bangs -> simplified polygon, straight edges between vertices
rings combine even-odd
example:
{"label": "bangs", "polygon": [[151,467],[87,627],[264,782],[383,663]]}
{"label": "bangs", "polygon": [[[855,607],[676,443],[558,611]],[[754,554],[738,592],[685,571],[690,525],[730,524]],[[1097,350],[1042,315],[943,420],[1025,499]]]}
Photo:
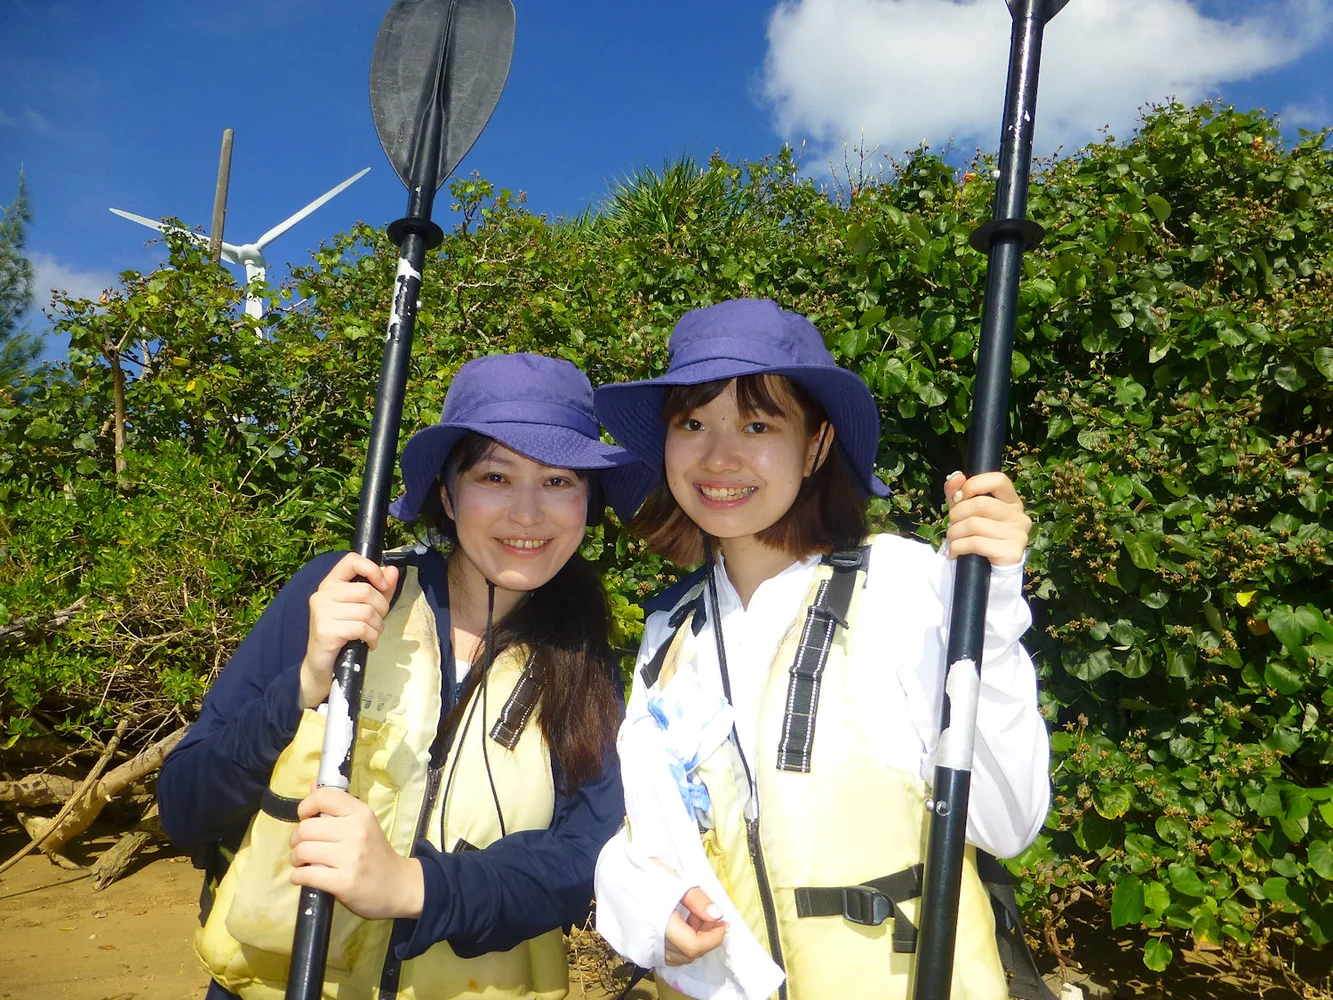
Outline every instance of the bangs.
{"label": "bangs", "polygon": [[661,424],[668,425],[678,417],[708,404],[719,396],[734,382],[736,387],[737,409],[743,416],[752,417],[761,414],[789,419],[802,418],[808,431],[814,432],[827,418],[824,408],[813,395],[785,376],[761,373],[685,386],[673,386],[667,389],[661,416]]}

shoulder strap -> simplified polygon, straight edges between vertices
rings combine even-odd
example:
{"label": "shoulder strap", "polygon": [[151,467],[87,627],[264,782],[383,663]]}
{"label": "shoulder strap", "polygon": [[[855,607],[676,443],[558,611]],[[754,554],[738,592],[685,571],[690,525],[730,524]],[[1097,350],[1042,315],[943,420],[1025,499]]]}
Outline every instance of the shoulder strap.
{"label": "shoulder strap", "polygon": [[511,752],[515,748],[524,729],[538,702],[539,688],[533,668],[534,654],[530,654],[524,667],[489,734],[492,739]]}
{"label": "shoulder strap", "polygon": [[976,855],[978,874],[987,892],[995,918],[995,932],[998,950],[1004,967],[1011,977],[1009,987],[1010,996],[1022,1000],[1057,1000],[1056,996],[1041,977],[1025,938],[1022,914],[1017,902],[1010,873],[995,857],[978,849]]}
{"label": "shoulder strap", "polygon": [[689,622],[693,634],[697,635],[707,622],[706,604],[702,578],[694,580],[692,592],[687,591],[682,600],[678,596],[678,603],[672,605],[673,609],[668,621],[671,633],[659,646],[654,655],[640,670],[640,676],[646,687],[651,687],[657,683],[665,662],[685,623]]}
{"label": "shoulder strap", "polygon": [[777,754],[777,768],[784,771],[809,773],[811,765],[811,755],[821,681],[837,626],[847,627],[847,616],[858,575],[868,562],[868,545],[856,549],[840,550],[826,557],[823,564],[832,566],[832,573],[819,587],[814,601],[809,607],[794,660],[789,670],[789,683],[783,722]]}

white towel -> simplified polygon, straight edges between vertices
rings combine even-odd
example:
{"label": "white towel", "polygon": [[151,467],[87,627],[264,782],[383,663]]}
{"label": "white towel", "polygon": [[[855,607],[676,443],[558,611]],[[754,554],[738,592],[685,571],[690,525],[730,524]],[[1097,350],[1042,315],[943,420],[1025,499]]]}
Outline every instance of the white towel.
{"label": "white towel", "polygon": [[[639,964],[652,966],[671,987],[698,1000],[763,1000],[777,990],[785,975],[769,957],[719,883],[704,853],[694,812],[681,798],[698,807],[697,794],[680,786],[670,764],[702,761],[726,739],[731,729],[730,706],[709,706],[695,712],[684,696],[674,705],[663,705],[657,719],[646,716],[622,726],[619,745],[629,830],[620,833],[599,861],[599,897],[612,894],[598,910],[598,930],[623,955]],[[689,964],[678,966],[665,965],[665,924],[686,891],[696,885],[721,909],[728,926],[722,946]],[[619,920],[618,914],[642,913],[644,907],[651,907],[653,934],[634,942],[631,924],[643,925],[642,919]],[[660,717],[669,720],[665,732],[660,725]],[[675,678],[672,688],[686,677]]]}

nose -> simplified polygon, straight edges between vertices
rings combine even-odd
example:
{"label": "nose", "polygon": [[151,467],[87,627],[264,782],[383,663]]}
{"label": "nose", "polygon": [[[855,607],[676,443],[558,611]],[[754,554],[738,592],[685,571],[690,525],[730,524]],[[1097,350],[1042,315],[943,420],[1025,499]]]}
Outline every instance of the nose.
{"label": "nose", "polygon": [[700,464],[704,469],[714,472],[732,471],[740,467],[740,453],[734,434],[725,430],[708,433],[706,448]]}
{"label": "nose", "polygon": [[523,487],[516,490],[512,496],[508,512],[508,518],[516,524],[526,527],[539,523],[543,517],[543,512],[539,492],[536,488]]}

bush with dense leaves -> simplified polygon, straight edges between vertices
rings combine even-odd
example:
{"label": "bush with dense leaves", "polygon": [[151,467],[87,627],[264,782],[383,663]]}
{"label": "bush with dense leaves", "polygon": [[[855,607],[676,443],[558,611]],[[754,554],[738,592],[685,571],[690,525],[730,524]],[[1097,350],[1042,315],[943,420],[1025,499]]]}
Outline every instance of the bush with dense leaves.
{"label": "bush with dense leaves", "polygon": [[[1030,910],[1058,947],[1064,907],[1087,894],[1106,907],[1111,925],[1146,928],[1145,963],[1160,970],[1191,937],[1263,960],[1333,936],[1333,800],[1329,788],[1333,654],[1328,462],[1333,345],[1333,160],[1321,134],[1286,145],[1263,114],[1172,105],[1153,111],[1129,143],[1104,142],[1036,167],[1030,211],[1049,235],[1024,264],[1009,416],[1010,469],[1035,519],[1029,586],[1037,625],[1027,639],[1043,678],[1042,704],[1053,731],[1055,802],[1042,837],[1016,864]],[[26,384],[30,405],[0,407],[0,650],[0,709],[12,738],[44,724],[94,734],[129,704],[184,712],[279,583],[313,552],[346,538],[357,495],[396,253],[381,232],[360,226],[319,249],[260,324],[240,318],[227,275],[178,245],[172,269],[130,279],[104,303],[58,302],[58,326],[72,336],[71,360]],[[526,212],[521,198],[475,178],[452,185],[459,223],[426,269],[405,428],[435,420],[452,373],[477,354],[531,349],[570,358],[600,383],[660,373],[670,328],[686,309],[736,296],[768,296],[813,318],[840,362],[861,373],[882,403],[881,469],[896,491],[871,509],[877,523],[937,538],[941,479],[962,464],[986,265],[967,237],[991,212],[990,160],[960,172],[921,149],[886,174],[846,177],[833,197],[805,176],[789,150],[756,164],[679,162],[627,179],[595,214],[554,222]],[[584,546],[612,587],[619,642],[632,648],[642,622],[634,603],[675,576],[611,522]],[[117,365],[125,398],[120,470],[115,448]],[[69,621],[41,627],[82,599]]]}

